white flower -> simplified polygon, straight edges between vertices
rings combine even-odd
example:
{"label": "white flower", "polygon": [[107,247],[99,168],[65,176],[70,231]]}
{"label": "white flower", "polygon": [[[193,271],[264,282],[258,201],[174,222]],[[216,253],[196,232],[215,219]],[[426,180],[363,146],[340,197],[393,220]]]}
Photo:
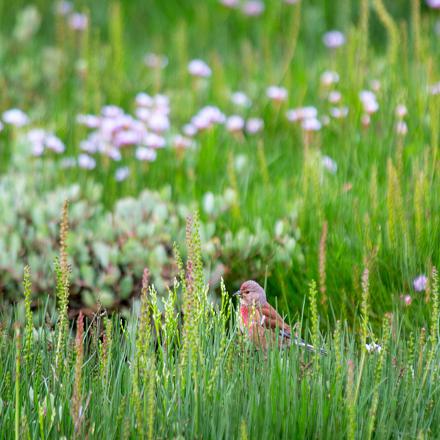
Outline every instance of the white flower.
{"label": "white flower", "polygon": [[202,60],[198,59],[193,59],[188,65],[188,70],[191,75],[198,77],[210,77],[212,73],[212,72],[209,66]]}
{"label": "white flower", "polygon": [[374,342],[370,343],[372,344],[367,344],[365,345],[366,349],[369,353],[379,353],[382,351],[382,347]]}
{"label": "white flower", "polygon": [[243,13],[248,16],[257,16],[263,13],[265,7],[264,3],[258,0],[249,0],[243,4],[242,9]]}
{"label": "white flower", "polygon": [[29,118],[23,111],[19,109],[14,108],[4,112],[2,116],[4,123],[15,126],[16,127],[21,127],[27,125],[29,122]]}

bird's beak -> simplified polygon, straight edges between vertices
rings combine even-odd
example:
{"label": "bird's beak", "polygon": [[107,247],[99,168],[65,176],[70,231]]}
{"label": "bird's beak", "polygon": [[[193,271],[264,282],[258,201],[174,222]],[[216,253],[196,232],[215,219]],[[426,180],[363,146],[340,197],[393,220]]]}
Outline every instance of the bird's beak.
{"label": "bird's beak", "polygon": [[239,290],[237,291],[234,293],[233,292],[233,296],[240,296],[241,295],[241,291]]}

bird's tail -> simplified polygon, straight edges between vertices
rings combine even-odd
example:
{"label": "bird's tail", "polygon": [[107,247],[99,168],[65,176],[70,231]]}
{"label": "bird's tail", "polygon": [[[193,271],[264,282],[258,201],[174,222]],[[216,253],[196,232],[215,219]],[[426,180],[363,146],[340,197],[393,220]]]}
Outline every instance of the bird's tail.
{"label": "bird's tail", "polygon": [[296,345],[310,352],[317,353],[317,352],[321,355],[328,355],[327,351],[323,348],[316,349],[313,345],[308,344],[307,342],[300,338],[296,337],[292,338],[290,333],[285,331],[286,330],[281,330],[280,334],[281,336],[289,339]]}

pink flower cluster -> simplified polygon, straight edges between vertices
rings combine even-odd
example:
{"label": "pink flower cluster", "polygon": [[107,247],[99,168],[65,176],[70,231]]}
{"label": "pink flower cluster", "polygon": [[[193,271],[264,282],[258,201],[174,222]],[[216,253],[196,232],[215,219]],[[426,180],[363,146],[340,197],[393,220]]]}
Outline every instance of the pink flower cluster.
{"label": "pink flower cluster", "polygon": [[88,26],[88,15],[74,11],[73,10],[73,6],[71,2],[66,0],[62,0],[57,2],[55,6],[55,13],[61,16],[66,17],[68,26],[75,31],[84,31]]}
{"label": "pink flower cluster", "polygon": [[58,154],[64,153],[65,149],[65,145],[57,136],[52,133],[48,132],[44,129],[36,128],[37,129],[32,129],[27,133],[26,137],[31,146],[32,154],[35,156],[41,156],[47,149]]}
{"label": "pink flower cluster", "polygon": [[100,115],[81,115],[77,116],[77,122],[92,129],[87,138],[80,142],[80,147],[83,152],[78,161],[79,166],[86,169],[95,168],[90,155],[97,153],[105,155],[116,161],[120,161],[122,157],[122,151],[129,147],[136,147],[135,156],[140,161],[154,161],[156,157],[156,150],[166,147],[167,142],[164,136],[169,133],[170,127],[169,114],[170,110],[168,97],[162,95],[150,96],[144,93],[136,95],[136,104],[135,117],[126,113],[119,107],[112,105],[103,107]]}

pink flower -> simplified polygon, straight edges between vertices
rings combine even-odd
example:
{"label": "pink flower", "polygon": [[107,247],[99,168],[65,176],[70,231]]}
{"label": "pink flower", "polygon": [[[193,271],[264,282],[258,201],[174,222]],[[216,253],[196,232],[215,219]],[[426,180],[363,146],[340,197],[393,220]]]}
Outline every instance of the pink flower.
{"label": "pink flower", "polygon": [[396,108],[396,114],[397,118],[401,119],[405,117],[407,114],[407,107],[403,104],[398,104]]}
{"label": "pink flower", "polygon": [[84,169],[91,170],[95,168],[96,164],[96,163],[95,159],[90,156],[86,154],[80,154],[78,157],[78,163],[79,167]]}
{"label": "pink flower", "polygon": [[239,5],[239,0],[219,0],[220,3],[224,6],[230,8],[237,8]]}
{"label": "pink flower", "polygon": [[420,275],[414,279],[413,284],[414,290],[418,292],[424,291],[426,288],[428,279],[427,278],[425,275]]}
{"label": "pink flower", "polygon": [[209,66],[202,60],[198,59],[193,59],[188,65],[188,72],[192,75],[198,77],[202,77],[206,78],[211,76],[212,72]]}
{"label": "pink flower", "polygon": [[243,92],[240,91],[232,93],[231,98],[231,102],[235,105],[241,107],[248,107],[251,105],[251,101],[247,95]]}
{"label": "pink flower", "polygon": [[145,147],[138,147],[135,154],[136,158],[141,161],[150,161],[150,162],[155,160],[157,156],[157,154],[155,150]]}
{"label": "pink flower", "polygon": [[258,0],[249,0],[243,4],[242,9],[243,13],[248,16],[256,16],[261,15],[264,11],[265,7],[264,3]]}
{"label": "pink flower", "polygon": [[320,121],[316,118],[307,118],[303,120],[301,125],[304,131],[318,131],[321,129],[322,125]]}
{"label": "pink flower", "polygon": [[324,34],[323,39],[323,43],[324,43],[326,47],[333,49],[337,48],[345,44],[345,37],[343,33],[337,30],[333,30]]}
{"label": "pink flower", "polygon": [[115,173],[115,180],[119,182],[123,181],[124,180],[129,176],[130,172],[129,168],[127,167],[121,167],[117,169]]}
{"label": "pink flower", "polygon": [[349,111],[348,107],[334,107],[330,109],[330,112],[331,116],[337,119],[341,119],[347,117]]}
{"label": "pink flower", "polygon": [[338,82],[339,82],[339,76],[337,72],[331,71],[324,71],[321,76],[320,79],[322,85],[328,87]]}
{"label": "pink flower", "polygon": [[76,13],[72,13],[69,18],[68,22],[71,29],[77,31],[82,31],[86,29],[88,25],[88,17],[86,14]]}
{"label": "pink flower", "polygon": [[405,121],[398,121],[396,125],[396,133],[399,135],[404,136],[407,134],[408,130],[408,129],[407,125]]}
{"label": "pink flower", "polygon": [[335,104],[341,101],[342,96],[340,92],[333,90],[335,91],[331,91],[328,96],[328,99],[330,103]]}
{"label": "pink flower", "polygon": [[426,2],[427,6],[433,9],[440,9],[440,0],[426,0]]}
{"label": "pink flower", "polygon": [[237,115],[233,115],[229,117],[228,117],[226,121],[226,129],[230,132],[238,132],[243,130],[244,126],[245,125],[244,120],[241,116]]}
{"label": "pink flower", "polygon": [[407,306],[411,305],[412,301],[412,299],[411,295],[407,294],[408,295],[402,295],[401,298],[405,304]]}
{"label": "pink flower", "polygon": [[272,100],[276,102],[281,102],[286,100],[288,96],[288,93],[286,89],[282,87],[276,86],[269,86],[266,90],[267,97]]}
{"label": "pink flower", "polygon": [[259,132],[263,129],[264,125],[264,123],[262,119],[258,118],[249,118],[246,123],[246,132],[249,134],[255,134]]}

